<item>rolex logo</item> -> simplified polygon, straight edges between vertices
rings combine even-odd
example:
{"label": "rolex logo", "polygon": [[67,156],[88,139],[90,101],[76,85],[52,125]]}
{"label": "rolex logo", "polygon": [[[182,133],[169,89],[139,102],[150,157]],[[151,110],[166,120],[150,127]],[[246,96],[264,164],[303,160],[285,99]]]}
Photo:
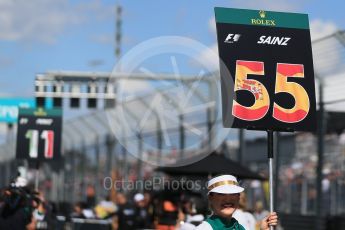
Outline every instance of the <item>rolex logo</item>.
{"label": "rolex logo", "polygon": [[44,110],[43,108],[39,107],[34,113],[35,116],[46,116],[47,114]]}
{"label": "rolex logo", "polygon": [[259,14],[261,18],[265,18],[266,14],[266,12],[262,10],[261,11],[260,9]]}
{"label": "rolex logo", "polygon": [[252,18],[251,20],[251,24],[255,25],[270,26],[276,26],[276,24],[275,20],[271,19],[267,19],[266,16],[266,12],[264,10],[260,10],[259,13],[259,17],[261,18]]}

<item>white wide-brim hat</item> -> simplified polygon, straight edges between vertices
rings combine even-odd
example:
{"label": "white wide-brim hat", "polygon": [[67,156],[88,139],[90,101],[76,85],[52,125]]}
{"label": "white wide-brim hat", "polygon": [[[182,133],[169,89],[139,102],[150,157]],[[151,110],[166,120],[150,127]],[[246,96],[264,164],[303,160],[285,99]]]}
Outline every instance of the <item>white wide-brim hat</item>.
{"label": "white wide-brim hat", "polygon": [[218,176],[214,178],[211,179],[208,183],[208,194],[212,193],[229,194],[233,194],[240,193],[244,191],[244,188],[239,186],[236,177],[235,177],[231,175],[221,175],[223,176]]}

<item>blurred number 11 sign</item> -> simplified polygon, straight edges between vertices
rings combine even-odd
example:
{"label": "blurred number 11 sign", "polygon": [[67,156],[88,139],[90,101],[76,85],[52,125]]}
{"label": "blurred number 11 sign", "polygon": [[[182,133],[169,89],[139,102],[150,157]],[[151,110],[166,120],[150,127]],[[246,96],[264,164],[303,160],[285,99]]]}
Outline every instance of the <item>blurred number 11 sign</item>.
{"label": "blurred number 11 sign", "polygon": [[50,130],[43,130],[39,136],[39,130],[30,129],[28,131],[27,129],[25,136],[29,141],[29,157],[32,158],[37,158],[38,156],[38,149],[39,137],[44,140],[44,158],[48,159],[53,158],[54,154],[54,148],[53,150],[54,144],[54,131]]}
{"label": "blurred number 11 sign", "polygon": [[17,148],[16,152],[17,158],[22,159],[45,161],[56,160],[60,158],[61,144],[62,115],[62,111],[55,109],[45,110],[41,109],[37,110],[33,109],[20,109],[19,112],[18,122],[17,143]]}
{"label": "blurred number 11 sign", "polygon": [[222,88],[223,116],[224,127],[244,128],[262,130],[293,131],[314,131],[316,127],[316,109],[314,76],[311,45],[308,16],[306,14],[286,13],[266,11],[219,8],[215,8],[219,55],[221,62],[220,68]]}

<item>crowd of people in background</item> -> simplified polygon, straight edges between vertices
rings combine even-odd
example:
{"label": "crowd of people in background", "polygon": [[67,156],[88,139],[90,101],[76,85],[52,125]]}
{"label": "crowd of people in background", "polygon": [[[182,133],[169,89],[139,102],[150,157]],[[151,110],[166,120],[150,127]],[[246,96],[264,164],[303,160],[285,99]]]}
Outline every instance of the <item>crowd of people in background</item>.
{"label": "crowd of people in background", "polygon": [[[107,220],[114,230],[154,229],[161,230],[188,230],[195,229],[210,213],[201,198],[185,195],[179,197],[160,195],[153,197],[150,192],[138,193],[128,198],[122,191],[115,194],[115,202],[111,201],[109,196],[92,206],[86,202],[78,202],[74,204],[72,212],[64,218],[71,220],[79,219],[98,220]],[[36,203],[32,214],[31,221],[26,225],[26,229],[30,230],[41,229],[49,229],[56,224],[56,216],[59,214],[54,205],[46,201],[43,194],[39,192],[38,197],[40,201]],[[253,212],[246,209],[246,201],[245,194],[241,192],[240,207],[233,216],[244,226],[246,230],[254,230],[259,229],[259,223],[269,213],[263,207],[262,203],[258,201]],[[21,229],[21,227],[16,228],[15,225],[22,226],[20,217],[16,216],[8,221],[12,229]],[[0,207],[4,206],[1,202]]]}
{"label": "crowd of people in background", "polygon": [[[87,220],[105,221],[106,224],[115,230],[155,229],[160,230],[190,230],[194,229],[209,217],[212,213],[206,197],[201,194],[188,191],[150,191],[126,193],[112,191],[105,197],[96,203],[95,191],[92,186],[88,186],[86,190],[86,199],[82,201],[78,201],[69,208],[63,210],[59,205],[47,201],[43,193],[34,191],[24,187],[17,186],[10,189],[4,189],[2,192],[4,200],[0,200],[0,223],[1,229],[23,229],[24,224],[28,230],[43,229],[56,229],[51,226],[58,226],[60,217],[60,224],[68,223],[82,223]],[[257,201],[254,210],[248,210],[246,193],[240,192],[239,207],[232,216],[247,230],[255,230],[260,229],[260,223],[268,214],[261,201]]]}
{"label": "crowd of people in background", "polygon": [[[93,207],[88,206],[85,202],[79,202],[75,204],[71,216],[72,218],[93,219],[109,219],[113,229],[118,230],[148,229],[167,230],[192,230],[206,219],[210,213],[206,203],[201,197],[182,194],[179,196],[168,196],[161,194],[154,196],[148,192],[134,194],[133,196],[127,197],[124,193],[118,192],[115,196],[115,202],[112,202],[108,196]],[[259,229],[260,223],[263,218],[268,215],[268,211],[264,209],[262,201],[258,201],[255,205],[255,210],[247,210],[246,197],[245,193],[241,193],[240,200],[240,206],[234,214],[234,217],[244,226],[246,230],[255,230]]]}

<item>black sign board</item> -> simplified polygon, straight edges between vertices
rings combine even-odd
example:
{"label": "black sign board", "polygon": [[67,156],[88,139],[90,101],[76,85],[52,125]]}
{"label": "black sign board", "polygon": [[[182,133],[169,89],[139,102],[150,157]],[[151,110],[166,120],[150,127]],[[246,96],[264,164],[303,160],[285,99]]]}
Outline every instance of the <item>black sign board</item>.
{"label": "black sign board", "polygon": [[58,109],[45,110],[41,109],[36,110],[34,109],[19,109],[18,124],[17,139],[16,152],[16,159],[26,159],[34,161],[49,161],[56,160],[60,159],[61,155],[61,144],[62,122],[62,111]]}
{"label": "black sign board", "polygon": [[215,8],[219,54],[222,64],[220,65],[222,89],[223,115],[223,122],[225,127],[243,128],[263,130],[291,131],[295,130],[304,131],[316,131],[316,109],[314,76],[308,15],[304,14],[251,10],[220,8]]}

